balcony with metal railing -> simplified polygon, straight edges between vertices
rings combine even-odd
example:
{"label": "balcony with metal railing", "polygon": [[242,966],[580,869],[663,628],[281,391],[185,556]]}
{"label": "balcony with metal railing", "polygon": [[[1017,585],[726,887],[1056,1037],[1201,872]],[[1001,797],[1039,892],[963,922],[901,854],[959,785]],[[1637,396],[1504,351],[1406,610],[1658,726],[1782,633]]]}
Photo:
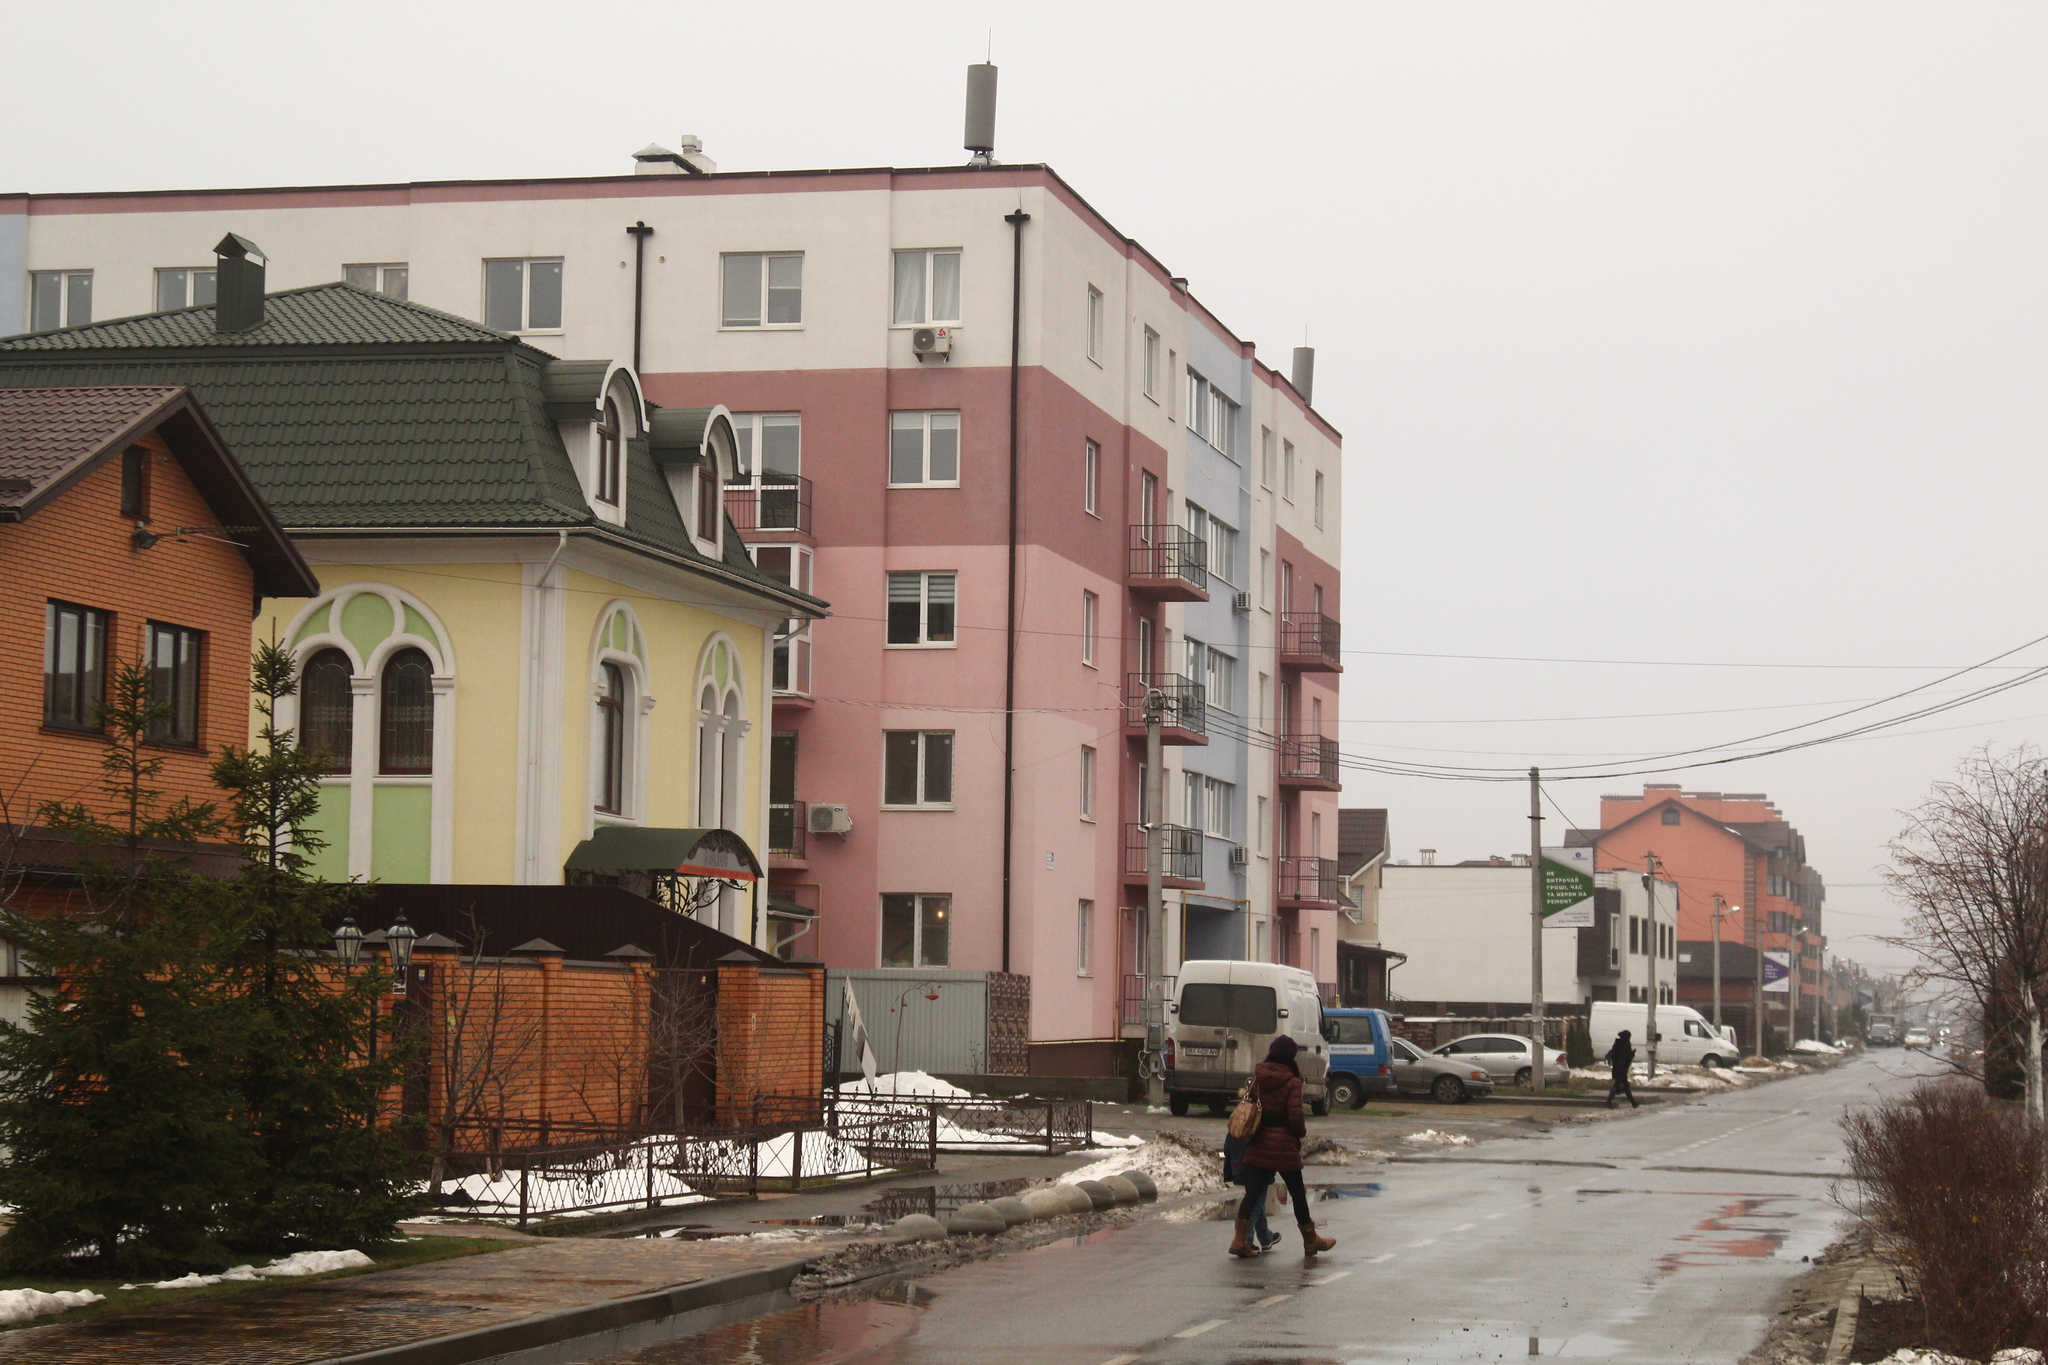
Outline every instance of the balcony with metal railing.
{"label": "balcony with metal railing", "polygon": [[1283,908],[1336,909],[1340,907],[1342,879],[1335,860],[1312,856],[1284,855],[1278,859],[1276,893],[1276,903]]}
{"label": "balcony with metal railing", "polygon": [[812,482],[806,477],[770,473],[759,484],[732,484],[724,490],[725,506],[735,528],[744,536],[751,537],[759,533],[783,532],[808,537],[812,531]]}
{"label": "balcony with metal railing", "polygon": [[[1164,826],[1163,886],[1170,889],[1203,890],[1203,834],[1199,829],[1168,824]],[[1126,885],[1141,885],[1147,882],[1147,839],[1152,826],[1134,822],[1125,825],[1124,881]]]}
{"label": "balcony with metal railing", "polygon": [[1286,612],[1282,614],[1278,652],[1280,666],[1305,671],[1341,673],[1340,625],[1335,619],[1319,613]]}
{"label": "balcony with metal railing", "polygon": [[1160,700],[1162,745],[1205,746],[1209,743],[1206,722],[1206,692],[1203,685],[1179,674],[1132,674],[1127,677],[1126,735],[1145,738],[1147,697],[1157,691]]}
{"label": "balcony with metal railing", "polygon": [[1167,524],[1131,526],[1127,573],[1129,590],[1137,597],[1159,601],[1208,602],[1207,542],[1183,527]]}
{"label": "balcony with metal railing", "polygon": [[773,866],[807,867],[808,803],[802,801],[770,802],[769,806],[766,851]]}
{"label": "balcony with metal railing", "polygon": [[1334,739],[1312,734],[1281,736],[1277,748],[1279,780],[1282,787],[1299,790],[1340,791],[1338,746]]}

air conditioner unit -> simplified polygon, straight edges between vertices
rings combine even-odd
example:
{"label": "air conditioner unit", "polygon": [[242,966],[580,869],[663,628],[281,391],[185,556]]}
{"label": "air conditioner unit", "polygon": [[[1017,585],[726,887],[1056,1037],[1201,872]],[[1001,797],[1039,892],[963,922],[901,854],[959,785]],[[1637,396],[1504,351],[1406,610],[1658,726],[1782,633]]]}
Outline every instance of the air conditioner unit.
{"label": "air conditioner unit", "polygon": [[1250,591],[1240,590],[1234,593],[1233,604],[1233,610],[1239,613],[1249,613],[1252,605]]}
{"label": "air conditioner unit", "polygon": [[921,362],[927,356],[949,357],[951,346],[951,335],[948,329],[940,327],[916,328],[912,334],[912,350]]}
{"label": "air conditioner unit", "polygon": [[841,835],[849,834],[854,824],[847,808],[844,804],[821,804],[813,803],[808,810],[808,827],[810,833]]}
{"label": "air conditioner unit", "polygon": [[1247,866],[1250,861],[1250,854],[1247,846],[1233,845],[1231,849],[1229,862],[1233,866]]}

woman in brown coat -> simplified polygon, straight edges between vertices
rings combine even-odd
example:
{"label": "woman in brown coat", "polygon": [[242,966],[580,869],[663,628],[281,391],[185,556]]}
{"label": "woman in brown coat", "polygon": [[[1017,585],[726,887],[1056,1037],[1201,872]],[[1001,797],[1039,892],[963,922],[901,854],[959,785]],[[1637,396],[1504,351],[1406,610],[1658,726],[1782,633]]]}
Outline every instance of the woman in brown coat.
{"label": "woman in brown coat", "polygon": [[1249,1143],[1243,1163],[1246,1168],[1245,1193],[1238,1210],[1230,1255],[1244,1257],[1259,1254],[1248,1239],[1252,1212],[1261,1205],[1276,1174],[1285,1179],[1308,1256],[1334,1248],[1334,1239],[1320,1236],[1311,1220],[1302,1175],[1301,1141],[1306,1135],[1302,1081],[1294,1059],[1299,1045],[1288,1035],[1275,1038],[1264,1061],[1255,1068],[1250,1085],[1263,1110],[1260,1127]]}

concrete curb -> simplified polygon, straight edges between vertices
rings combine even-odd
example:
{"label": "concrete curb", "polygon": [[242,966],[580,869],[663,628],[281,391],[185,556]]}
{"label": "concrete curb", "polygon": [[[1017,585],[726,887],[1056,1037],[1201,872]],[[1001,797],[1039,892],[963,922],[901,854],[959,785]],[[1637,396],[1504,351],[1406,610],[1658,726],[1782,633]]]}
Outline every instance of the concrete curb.
{"label": "concrete curb", "polygon": [[330,1357],[319,1365],[468,1365],[483,1360],[536,1352],[574,1340],[656,1324],[677,1317],[721,1308],[784,1291],[814,1258],[806,1259],[690,1282],[639,1295],[549,1313],[535,1314],[509,1322],[340,1357]]}

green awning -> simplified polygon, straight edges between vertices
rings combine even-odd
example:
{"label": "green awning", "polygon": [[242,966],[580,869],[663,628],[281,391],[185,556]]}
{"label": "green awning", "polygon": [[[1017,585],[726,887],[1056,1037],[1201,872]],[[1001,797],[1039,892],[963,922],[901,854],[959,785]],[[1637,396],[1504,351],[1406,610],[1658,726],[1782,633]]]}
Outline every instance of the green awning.
{"label": "green awning", "polygon": [[767,904],[767,914],[769,918],[793,921],[811,922],[818,918],[817,912],[792,901],[770,895]]}
{"label": "green awning", "polygon": [[761,865],[742,837],[726,829],[686,829],[604,825],[579,844],[565,862],[565,869],[609,873],[634,872],[756,880],[762,876]]}

